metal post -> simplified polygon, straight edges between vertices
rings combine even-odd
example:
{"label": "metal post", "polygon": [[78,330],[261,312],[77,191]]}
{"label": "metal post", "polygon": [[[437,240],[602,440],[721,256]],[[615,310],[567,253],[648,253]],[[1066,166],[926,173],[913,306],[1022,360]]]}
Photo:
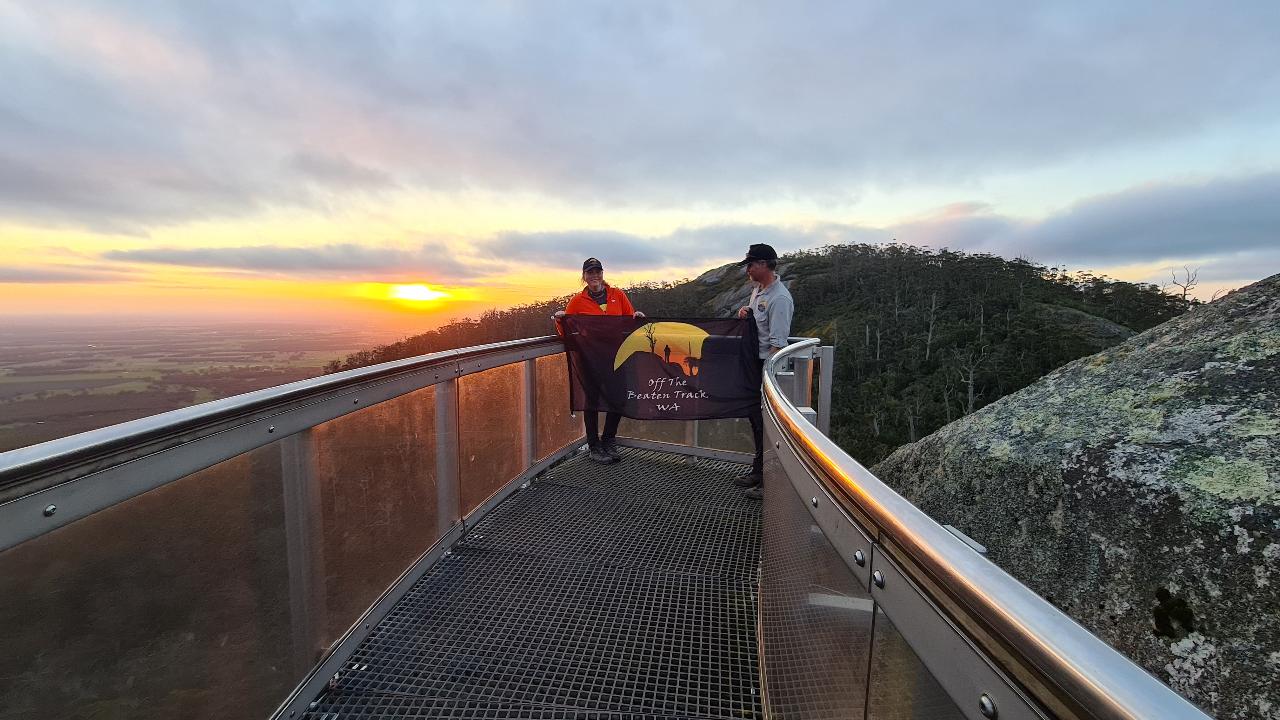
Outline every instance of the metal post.
{"label": "metal post", "polygon": [[790,371],[778,371],[774,376],[778,386],[785,397],[794,404],[796,404],[796,396],[795,373]]}
{"label": "metal post", "polygon": [[459,427],[457,387],[457,379],[447,379],[435,385],[436,476],[437,488],[437,534],[443,534],[461,519],[459,484]]}
{"label": "metal post", "polygon": [[290,620],[294,651],[293,658],[295,677],[301,677],[310,671],[324,650],[322,643],[327,616],[324,581],[322,509],[316,481],[316,457],[311,430],[304,430],[281,440],[282,482],[290,604]]}
{"label": "metal post", "polygon": [[700,428],[698,419],[691,421],[686,421],[684,427],[684,440],[686,446],[693,447],[699,447],[699,435]]}
{"label": "metal post", "polygon": [[819,350],[819,375],[817,414],[817,428],[824,436],[829,436],[834,364],[834,346],[822,346]]}
{"label": "metal post", "polygon": [[537,440],[537,386],[536,361],[531,359],[524,362],[523,383],[523,391],[520,396],[520,404],[519,413],[521,420],[521,434],[523,453],[523,468],[531,467],[538,457]]}
{"label": "metal post", "polygon": [[808,407],[812,406],[812,394],[813,362],[811,357],[796,357],[793,362],[795,389],[794,401],[797,406]]}

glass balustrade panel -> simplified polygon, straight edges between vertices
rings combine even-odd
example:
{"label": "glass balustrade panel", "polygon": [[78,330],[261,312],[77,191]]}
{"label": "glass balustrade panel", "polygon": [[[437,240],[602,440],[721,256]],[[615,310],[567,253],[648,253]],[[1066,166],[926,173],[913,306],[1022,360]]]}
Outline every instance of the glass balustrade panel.
{"label": "glass balustrade panel", "polygon": [[867,708],[867,720],[962,720],[965,716],[944,691],[882,610],[876,608],[870,690]]}
{"label": "glass balustrade panel", "polygon": [[698,425],[698,447],[748,453],[755,453],[749,421],[745,418],[729,418],[725,419],[700,421]]}
{"label": "glass balustrade panel", "polygon": [[267,717],[296,684],[298,649],[293,644],[290,573],[282,474],[282,442],[276,442],[170,483],[0,553],[0,615],[4,652],[0,653],[0,718],[11,720],[34,718],[220,718]]}
{"label": "glass balustrade panel", "polygon": [[0,718],[55,717],[266,717],[326,651],[437,538],[433,391],[428,388],[345,416],[194,473],[0,554],[0,621],[6,629],[6,653],[0,654]]}
{"label": "glass balustrade panel", "polygon": [[[619,436],[677,444],[686,444],[688,428],[686,422],[682,421],[658,420],[635,420],[628,418],[622,418],[618,432]],[[601,413],[600,426],[603,430],[604,416]]]}
{"label": "glass balustrade panel", "polygon": [[865,706],[872,627],[873,601],[829,543],[783,471],[774,451],[765,453],[764,522],[761,573],[761,625],[764,672],[770,715],[781,720],[796,718],[862,718]]}
{"label": "glass balustrade panel", "polygon": [[312,574],[307,580],[313,587],[311,627],[305,633],[314,656],[335,641],[369,608],[396,579],[441,537],[437,524],[435,388],[428,387],[327,422],[295,437],[297,453],[286,443],[286,464],[293,455],[300,464],[297,475],[305,482],[296,493],[297,502],[306,509],[307,523],[298,536],[305,539]]}
{"label": "glass balustrade panel", "polygon": [[461,513],[465,516],[523,471],[521,427],[520,397],[523,392],[523,367],[520,362],[460,377],[458,382],[459,454]]}
{"label": "glass balustrade panel", "polygon": [[581,413],[575,413],[570,409],[568,371],[564,354],[539,357],[535,361],[536,365],[537,439],[536,454],[539,460],[544,458],[567,444],[583,437],[584,431]]}

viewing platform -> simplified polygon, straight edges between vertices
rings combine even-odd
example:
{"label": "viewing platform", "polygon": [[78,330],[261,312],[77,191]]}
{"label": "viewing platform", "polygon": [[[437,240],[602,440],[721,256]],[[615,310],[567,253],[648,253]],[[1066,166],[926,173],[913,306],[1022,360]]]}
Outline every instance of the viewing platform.
{"label": "viewing platform", "polygon": [[763,394],[766,444],[763,502],[746,498],[732,481],[750,459],[745,420],[622,423],[622,463],[595,465],[583,454],[582,419],[568,412],[566,360],[557,338],[536,338],[436,353],[250,393],[0,454],[0,718],[659,718],[1056,718],[1204,720],[1200,711],[984,558],[979,547],[957,530],[935,523],[828,440],[833,350],[801,338],[766,363]]}

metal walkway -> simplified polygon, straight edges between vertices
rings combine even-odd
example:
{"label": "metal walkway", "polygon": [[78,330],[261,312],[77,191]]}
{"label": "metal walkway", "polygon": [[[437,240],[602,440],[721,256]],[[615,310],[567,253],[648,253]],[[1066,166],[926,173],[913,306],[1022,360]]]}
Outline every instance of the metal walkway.
{"label": "metal walkway", "polygon": [[599,467],[581,454],[550,468],[492,510],[405,595],[356,650],[305,715],[312,720],[347,718],[616,718],[631,717],[758,718],[757,575],[761,535],[760,503],[744,498],[731,481],[743,466],[723,461],[623,447],[623,463]]}
{"label": "metal walkway", "polygon": [[569,383],[561,338],[547,336],[448,350],[261,390],[0,454],[0,617],[7,653],[0,654],[0,717],[81,718],[104,715],[154,718],[312,720],[350,718],[762,718],[966,718],[970,720],[1208,720],[1208,716],[976,552],[970,543],[898,495],[826,437],[834,352],[811,337],[771,355],[762,375],[767,489],[763,510],[731,485],[737,468],[698,442],[726,436],[726,425],[683,426],[685,447],[653,443],[672,434],[672,424],[636,423],[624,463],[606,468],[569,455],[581,442],[582,420],[563,411]]}

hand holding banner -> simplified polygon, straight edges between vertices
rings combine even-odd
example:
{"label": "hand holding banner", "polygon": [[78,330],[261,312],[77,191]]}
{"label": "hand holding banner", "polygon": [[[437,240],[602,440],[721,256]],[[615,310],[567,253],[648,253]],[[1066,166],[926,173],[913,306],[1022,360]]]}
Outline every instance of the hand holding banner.
{"label": "hand holding banner", "polygon": [[562,318],[570,378],[570,400],[573,410],[615,412],[634,419],[668,419],[683,420],[743,417],[759,406],[761,381],[754,321],[733,319],[662,319],[607,316],[570,315]]}

